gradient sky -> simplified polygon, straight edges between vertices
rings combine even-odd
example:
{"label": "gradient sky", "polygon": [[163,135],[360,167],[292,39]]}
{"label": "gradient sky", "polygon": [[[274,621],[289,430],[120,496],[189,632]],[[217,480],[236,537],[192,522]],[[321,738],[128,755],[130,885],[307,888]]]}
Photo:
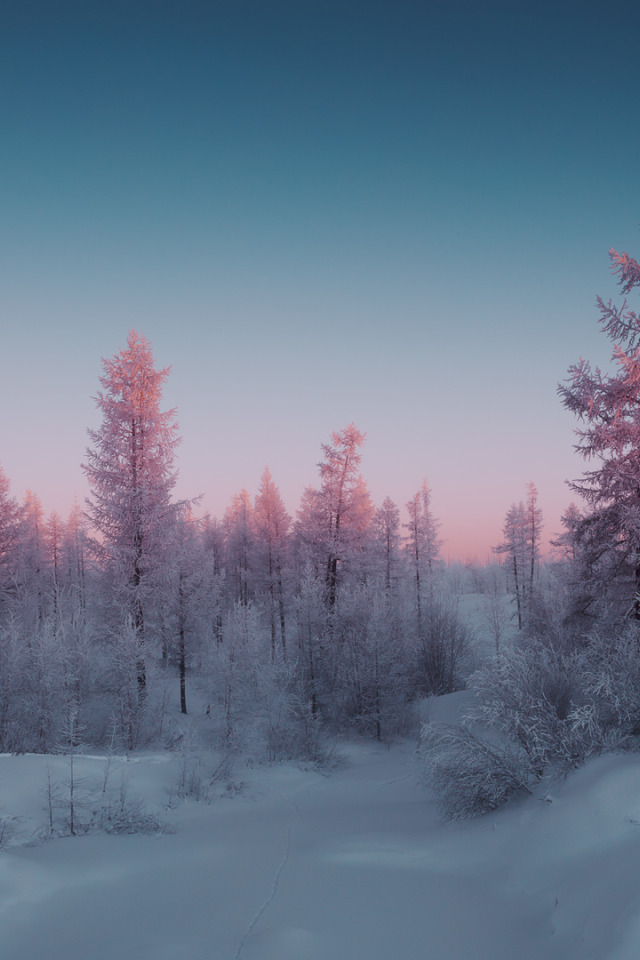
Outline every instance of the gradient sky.
{"label": "gradient sky", "polygon": [[609,346],[598,328],[594,297],[616,295],[606,254],[611,245],[640,257],[640,61],[638,4],[618,3],[613,17],[601,2],[366,2],[236,0],[225,3],[24,3],[0,7],[1,217],[0,461],[18,498],[34,489],[46,510],[66,511],[86,490],[80,467],[95,412],[100,359],[122,348],[132,326],[150,339],[158,366],[172,365],[165,406],[177,406],[181,437],[179,495],[205,494],[202,508],[221,516],[233,493],[243,487],[254,493],[267,463],[292,513],[305,486],[316,483],[320,444],[351,421],[368,434],[362,469],[377,504],[387,495],[403,506],[427,476],[448,558],[485,557],[500,538],[504,512],[534,480],[551,535],[572,495],[563,482],[584,468],[572,450],[574,422],[556,400],[556,385],[579,355],[609,366]]}

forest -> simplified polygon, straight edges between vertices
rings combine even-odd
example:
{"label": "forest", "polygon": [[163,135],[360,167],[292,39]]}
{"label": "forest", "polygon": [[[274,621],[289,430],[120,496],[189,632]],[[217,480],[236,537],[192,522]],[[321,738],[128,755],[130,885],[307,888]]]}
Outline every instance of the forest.
{"label": "forest", "polygon": [[[578,418],[577,447],[590,467],[572,489],[583,505],[569,504],[549,555],[541,557],[543,520],[534,483],[506,510],[502,541],[495,545],[495,562],[482,566],[444,565],[431,491],[425,479],[405,507],[406,521],[390,498],[374,506],[359,468],[365,436],[353,423],[335,432],[320,448],[317,486],[305,489],[295,517],[289,514],[267,466],[254,497],[242,488],[220,518],[199,514],[198,501],[175,500],[178,413],[163,408],[162,392],[169,370],[155,368],[151,346],[143,335],[131,330],[125,347],[104,362],[96,402],[102,423],[90,432],[84,467],[91,495],[66,518],[44,515],[36,494],[29,491],[21,504],[11,495],[9,479],[0,471],[0,751],[13,754],[80,753],[89,747],[132,753],[153,744],[176,750],[186,737],[179,717],[198,716],[197,738],[213,759],[200,778],[221,777],[237,762],[301,761],[327,765],[336,739],[357,735],[384,743],[400,737],[417,737],[420,777],[438,797],[444,816],[455,819],[493,810],[511,798],[524,795],[550,770],[565,771],[604,751],[637,747],[640,730],[640,678],[637,625],[640,618],[640,420],[640,317],[623,304],[599,301],[601,329],[613,344],[614,373],[605,375],[581,359],[559,387],[560,401]],[[469,687],[472,697],[460,723],[418,723],[420,702]],[[611,251],[612,266],[624,296],[640,285],[640,268],[634,258]],[[461,610],[464,594],[477,598]]]}

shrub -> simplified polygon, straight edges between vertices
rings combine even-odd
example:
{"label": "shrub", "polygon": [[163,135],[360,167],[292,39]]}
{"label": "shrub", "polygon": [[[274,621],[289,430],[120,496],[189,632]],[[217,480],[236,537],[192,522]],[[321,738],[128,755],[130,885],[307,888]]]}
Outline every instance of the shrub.
{"label": "shrub", "polygon": [[[602,651],[587,645],[581,650],[528,639],[490,665],[479,670],[473,678],[476,701],[459,726],[424,725],[419,750],[424,780],[432,787],[446,816],[453,819],[476,815],[496,808],[543,776],[548,769],[564,770],[579,765],[589,756],[616,742],[621,729],[640,733],[640,666],[631,664],[631,647],[623,644],[605,664]],[[471,730],[477,724],[487,733],[483,739]]]}
{"label": "shrub", "polygon": [[584,653],[551,646],[538,640],[529,640],[499,658],[495,664],[483,667],[474,678],[477,705],[469,713],[469,721],[481,723],[499,733],[504,740],[518,745],[527,755],[532,771],[539,777],[550,763],[573,767],[602,746],[602,742],[596,709],[587,690],[587,661]]}
{"label": "shrub", "polygon": [[415,667],[416,683],[419,691],[427,695],[441,695],[462,689],[465,685],[461,668],[470,646],[471,636],[469,630],[459,617],[454,604],[435,601],[429,608],[425,617],[421,635],[418,639],[415,650]]}
{"label": "shrub", "polygon": [[422,766],[422,783],[434,791],[442,812],[447,819],[457,820],[471,817],[494,810],[515,795],[529,791],[530,768],[526,756],[515,748],[493,746],[476,736],[467,727],[445,724],[423,724],[417,753]]}

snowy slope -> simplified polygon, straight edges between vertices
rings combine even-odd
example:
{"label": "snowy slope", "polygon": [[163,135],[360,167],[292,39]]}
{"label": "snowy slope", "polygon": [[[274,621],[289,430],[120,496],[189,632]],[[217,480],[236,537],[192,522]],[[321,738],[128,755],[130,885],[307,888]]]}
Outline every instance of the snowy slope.
{"label": "snowy slope", "polygon": [[[415,784],[411,743],[385,747],[362,742],[346,746],[347,763],[327,776],[286,765],[248,770],[242,794],[205,804],[181,802],[165,815],[177,826],[175,834],[62,838],[33,846],[14,845],[0,853],[0,957],[4,960],[169,960],[411,960],[534,960],[639,960],[640,945],[640,761],[634,757],[602,757],[551,790],[551,799],[533,798],[509,810],[470,823],[442,825],[429,798]],[[46,757],[0,757],[0,805],[5,815],[21,812],[23,836],[45,819],[41,789],[46,778]],[[177,758],[158,753],[130,762],[131,790],[144,790],[158,808],[166,804],[177,777]],[[94,759],[83,762],[97,773],[104,761]]]}

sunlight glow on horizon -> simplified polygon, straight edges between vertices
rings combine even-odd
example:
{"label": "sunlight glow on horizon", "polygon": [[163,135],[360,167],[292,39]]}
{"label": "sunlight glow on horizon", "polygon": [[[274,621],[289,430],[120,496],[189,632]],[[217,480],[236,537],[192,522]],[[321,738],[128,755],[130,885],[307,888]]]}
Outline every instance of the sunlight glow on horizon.
{"label": "sunlight glow on horizon", "polygon": [[[525,484],[518,490],[510,491],[508,500],[495,496],[485,506],[464,498],[456,500],[447,499],[447,484],[440,489],[429,481],[433,514],[440,523],[441,557],[446,562],[476,562],[482,564],[496,560],[492,549],[501,542],[504,515],[512,502],[517,502],[525,497]],[[321,456],[321,443],[329,442],[330,436],[317,440],[316,456],[312,463],[302,464],[289,459],[295,447],[287,449],[288,469],[282,467],[282,449],[279,458],[279,476],[268,460],[253,476],[229,480],[229,475],[218,488],[214,482],[194,488],[192,476],[182,469],[180,447],[177,452],[176,463],[178,474],[175,492],[176,499],[202,498],[194,507],[195,515],[199,517],[209,514],[221,520],[234,495],[246,488],[253,502],[264,465],[269,466],[290,515],[295,520],[304,488],[319,486],[320,479],[317,465]],[[55,512],[65,521],[77,500],[83,510],[85,498],[91,494],[78,462],[76,474],[78,485],[71,489],[59,482],[57,487],[42,491],[32,482],[20,490],[6,469],[12,495],[21,502],[30,488],[40,501],[47,516]],[[388,495],[400,509],[402,524],[407,520],[406,504],[420,486],[421,478],[410,484],[398,477],[395,483],[369,481],[367,474],[367,442],[364,444],[362,474],[377,508]],[[574,498],[562,482],[560,489],[565,498],[554,503],[543,487],[540,492],[540,504],[544,513],[543,552],[549,538],[557,535],[561,528],[560,515]],[[227,463],[234,461],[230,451],[224,458]],[[300,477],[306,478],[300,485],[296,483]]]}

